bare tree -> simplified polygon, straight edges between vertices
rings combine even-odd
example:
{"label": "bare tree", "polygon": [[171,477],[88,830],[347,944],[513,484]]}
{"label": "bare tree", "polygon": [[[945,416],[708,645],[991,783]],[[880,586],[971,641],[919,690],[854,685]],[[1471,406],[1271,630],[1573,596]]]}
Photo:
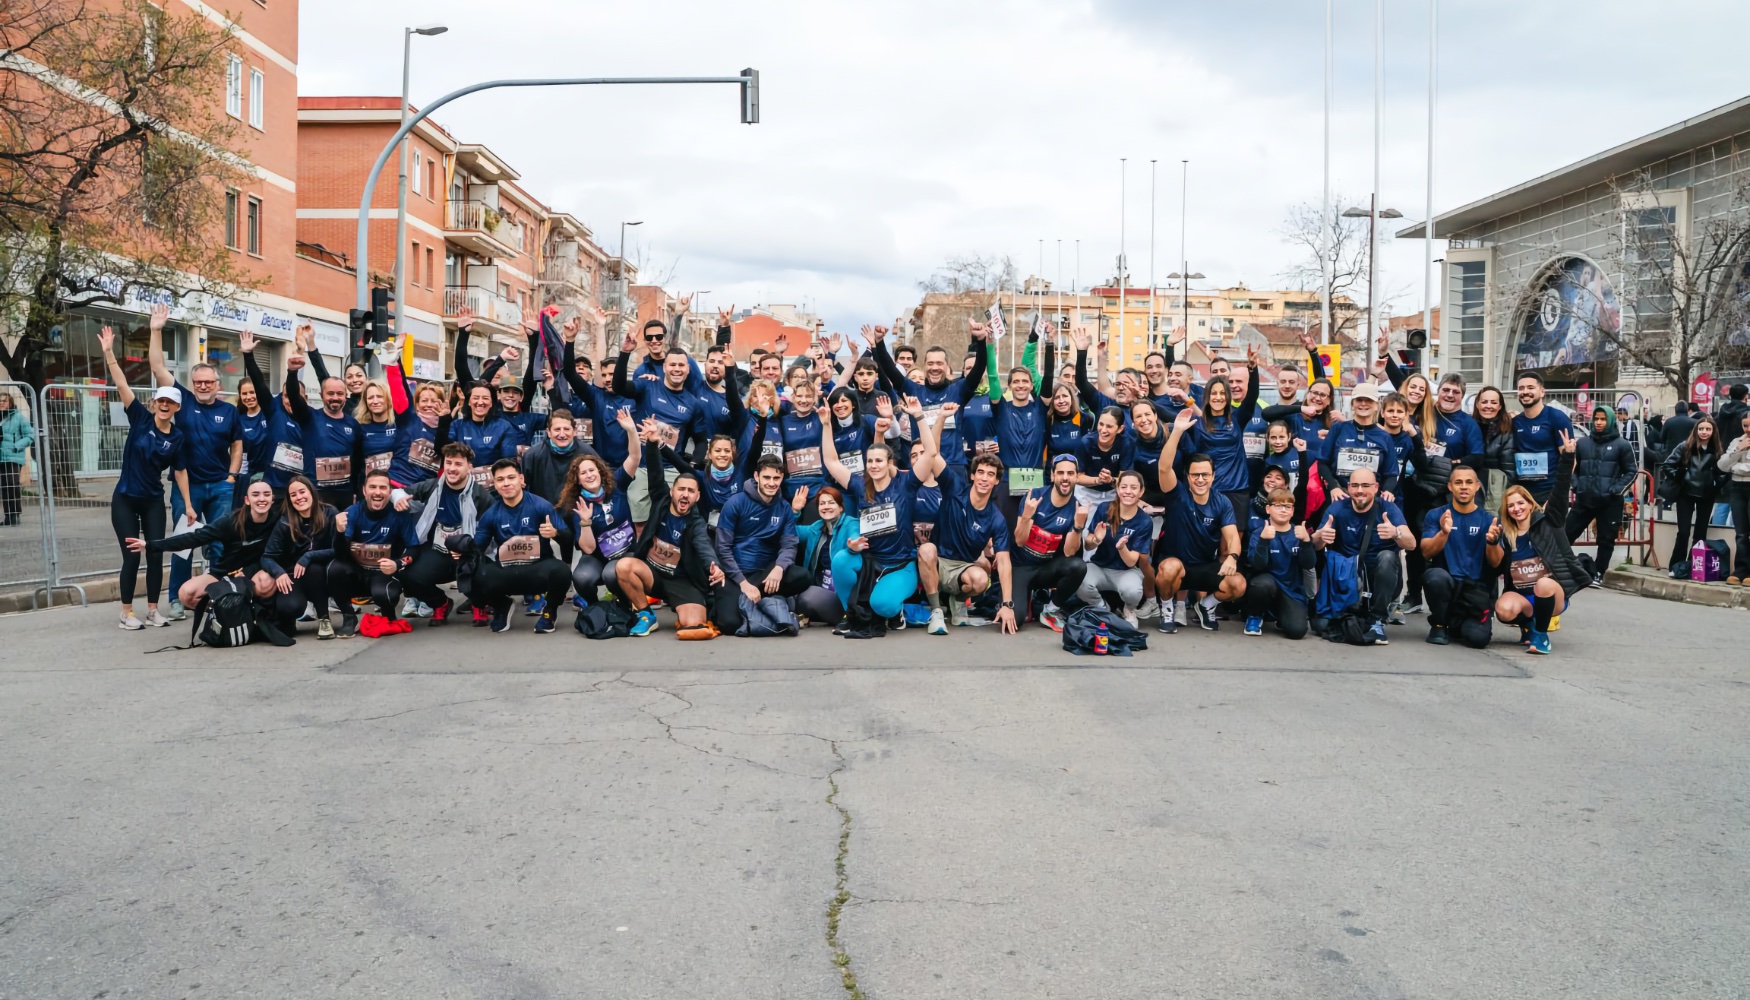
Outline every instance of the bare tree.
{"label": "bare tree", "polygon": [[0,361],[12,376],[39,387],[44,381],[43,351],[52,349],[51,332],[70,306],[119,302],[134,288],[180,293],[197,289],[223,296],[249,285],[222,237],[226,185],[240,186],[254,170],[238,153],[242,129],[224,110],[230,34],[194,12],[176,14],[144,0],[97,4],[78,0],[0,0],[0,307],[18,338],[10,349],[0,340]]}
{"label": "bare tree", "polygon": [[946,263],[925,279],[918,282],[919,289],[925,293],[940,293],[955,294],[977,291],[997,291],[1015,288],[1019,283],[1018,268],[1011,256],[962,255],[949,258]]}
{"label": "bare tree", "polygon": [[639,284],[665,287],[672,283],[677,275],[681,259],[678,255],[665,261],[659,260],[649,246],[642,242],[636,242],[627,257],[628,263],[636,270]]}
{"label": "bare tree", "polygon": [[1279,232],[1283,242],[1296,249],[1296,261],[1280,276],[1297,290],[1319,292],[1322,288],[1332,303],[1332,331],[1325,335],[1326,342],[1335,342],[1340,336],[1356,336],[1361,313],[1353,308],[1340,308],[1337,304],[1340,298],[1352,303],[1365,297],[1368,258],[1367,219],[1343,217],[1339,207],[1347,201],[1340,195],[1333,198],[1328,248],[1321,224],[1320,206],[1312,203],[1300,203],[1290,209]]}
{"label": "bare tree", "polygon": [[1611,205],[1596,222],[1610,237],[1609,249],[1594,263],[1570,256],[1544,272],[1512,306],[1522,325],[1521,358],[1530,353],[1541,366],[1623,361],[1657,372],[1685,400],[1696,376],[1712,367],[1741,365],[1750,360],[1750,174],[1739,172],[1712,198],[1707,217],[1688,220],[1645,172],[1613,180]]}

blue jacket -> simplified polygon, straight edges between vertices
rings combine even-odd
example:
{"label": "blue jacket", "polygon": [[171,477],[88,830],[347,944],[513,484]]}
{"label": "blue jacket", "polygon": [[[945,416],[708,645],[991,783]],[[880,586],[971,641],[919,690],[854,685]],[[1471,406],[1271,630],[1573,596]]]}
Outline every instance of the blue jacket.
{"label": "blue jacket", "polygon": [[24,464],[27,460],[26,452],[35,442],[34,428],[21,410],[15,406],[0,416],[0,463],[15,464]]}
{"label": "blue jacket", "polygon": [[757,487],[751,479],[744,482],[741,490],[729,499],[720,512],[715,537],[717,559],[728,579],[738,585],[746,580],[745,572],[766,568],[787,568],[794,563],[797,544],[795,515],[782,489],[769,502],[760,498]]}

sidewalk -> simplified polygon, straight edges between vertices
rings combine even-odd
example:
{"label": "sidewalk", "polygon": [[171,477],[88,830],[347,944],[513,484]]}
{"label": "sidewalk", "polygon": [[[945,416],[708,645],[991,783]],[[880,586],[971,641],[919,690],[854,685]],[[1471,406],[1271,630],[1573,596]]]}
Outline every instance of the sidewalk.
{"label": "sidewalk", "polygon": [[1618,566],[1605,574],[1604,583],[1607,588],[1646,597],[1713,607],[1750,609],[1750,587],[1728,585],[1724,583],[1699,583],[1686,579],[1679,580],[1670,578],[1664,571],[1650,567],[1630,566]]}

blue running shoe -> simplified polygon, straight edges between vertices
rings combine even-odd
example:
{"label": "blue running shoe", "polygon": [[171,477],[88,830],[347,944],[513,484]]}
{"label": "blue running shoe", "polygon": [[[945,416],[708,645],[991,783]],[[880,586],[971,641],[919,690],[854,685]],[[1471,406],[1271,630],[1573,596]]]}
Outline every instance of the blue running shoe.
{"label": "blue running shoe", "polygon": [[1248,616],[1245,623],[1244,634],[1250,636],[1258,636],[1262,635],[1263,618],[1260,616]]}
{"label": "blue running shoe", "polygon": [[1375,645],[1389,645],[1389,640],[1386,635],[1384,624],[1380,622],[1374,622],[1369,630],[1369,634],[1373,637]]}
{"label": "blue running shoe", "polygon": [[543,614],[538,617],[534,627],[535,634],[547,634],[555,631],[555,620],[553,616],[548,614]]}
{"label": "blue running shoe", "polygon": [[634,637],[643,637],[649,635],[658,630],[658,623],[655,613],[646,609],[638,612],[634,623],[631,627],[629,634]]}
{"label": "blue running shoe", "polygon": [[1549,655],[1551,651],[1549,633],[1542,631],[1532,630],[1527,652],[1538,655]]}
{"label": "blue running shoe", "polygon": [[544,597],[531,597],[525,599],[526,605],[524,615],[532,617],[537,617],[545,612],[547,603]]}

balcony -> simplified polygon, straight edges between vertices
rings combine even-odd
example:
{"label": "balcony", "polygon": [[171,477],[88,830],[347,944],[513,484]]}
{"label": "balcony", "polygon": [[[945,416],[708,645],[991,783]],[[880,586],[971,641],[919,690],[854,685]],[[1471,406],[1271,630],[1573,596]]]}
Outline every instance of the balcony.
{"label": "balcony", "polygon": [[591,269],[578,263],[575,259],[563,257],[553,257],[548,260],[543,271],[543,280],[550,282],[568,285],[587,294],[592,291],[593,277]]}
{"label": "balcony", "polygon": [[483,258],[495,258],[515,256],[523,251],[520,228],[511,225],[496,209],[480,201],[447,201],[446,205],[445,238],[470,253]]}
{"label": "balcony", "polygon": [[471,310],[476,320],[475,329],[480,333],[514,337],[519,343],[524,334],[522,310],[519,304],[496,295],[488,289],[471,286],[451,286],[444,289],[443,314],[448,326],[452,325],[464,308]]}

